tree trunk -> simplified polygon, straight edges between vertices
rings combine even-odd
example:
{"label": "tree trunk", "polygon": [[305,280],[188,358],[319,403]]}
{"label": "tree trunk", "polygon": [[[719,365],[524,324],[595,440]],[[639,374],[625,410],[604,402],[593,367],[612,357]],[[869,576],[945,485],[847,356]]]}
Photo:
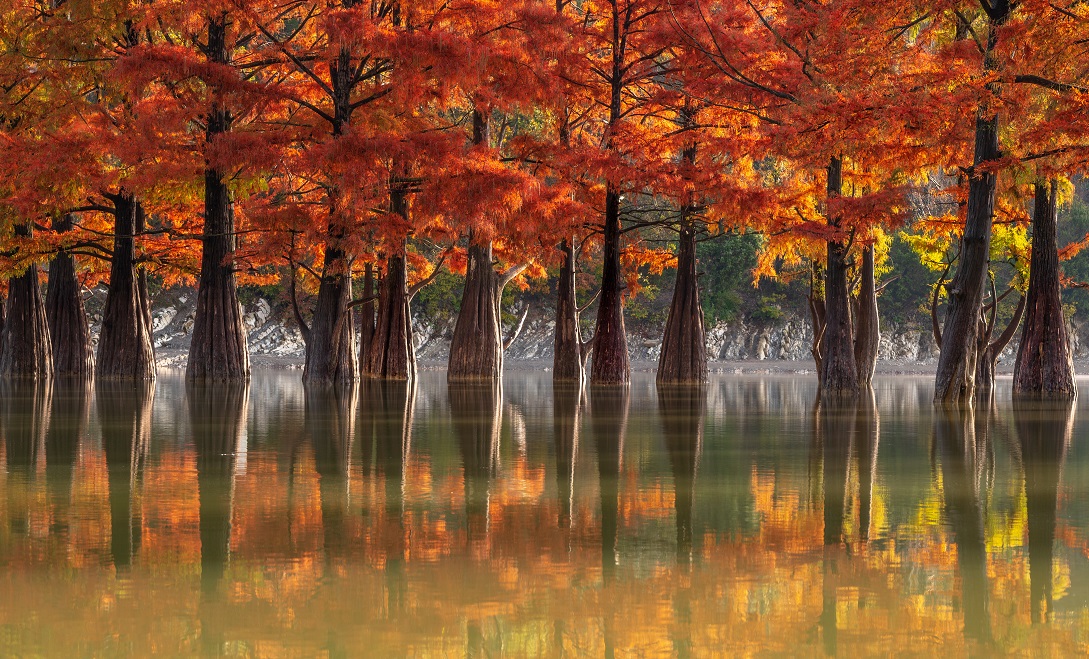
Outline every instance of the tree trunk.
{"label": "tree trunk", "polygon": [[[206,162],[205,178],[205,214],[202,241],[202,258],[192,339],[186,371],[187,378],[223,381],[248,379],[250,374],[246,331],[238,298],[233,261],[236,247],[235,221],[230,193],[223,179],[223,174]],[[229,64],[230,58],[226,40],[226,13],[208,21],[208,43],[205,51],[210,62],[223,65]],[[206,148],[212,148],[217,138],[230,131],[232,119],[230,112],[217,100],[211,104],[206,127]]]}
{"label": "tree trunk", "polygon": [[494,270],[491,242],[481,245],[470,244],[468,251],[468,262],[460,309],[454,330],[449,356],[448,379],[452,381],[497,380],[502,376],[503,354],[502,335],[500,319],[501,276]]}
{"label": "tree trunk", "polygon": [[564,240],[559,248],[564,254],[564,263],[560,271],[558,284],[555,326],[553,382],[568,382],[582,384],[585,374],[585,360],[587,351],[582,339],[577,305],[575,269],[576,263],[576,251],[573,240]]}
{"label": "tree trunk", "polygon": [[689,221],[685,220],[681,230],[675,286],[663,338],[657,373],[657,382],[661,384],[701,384],[707,381],[707,354],[704,321],[699,292],[696,251],[696,231]]}
{"label": "tree trunk", "polygon": [[155,376],[155,362],[150,321],[150,309],[143,267],[136,264],[134,237],[144,230],[144,211],[141,203],[130,194],[123,192],[109,197],[113,202],[115,209],[115,231],[109,288],[106,299],[98,347],[97,374],[98,378],[152,380]]}
{"label": "tree trunk", "polygon": [[[400,252],[387,257],[386,273],[379,282],[379,298],[377,308],[377,321],[374,325],[364,374],[367,378],[403,381],[415,380],[416,367],[407,284],[407,266],[402,244]],[[364,326],[368,321],[369,310],[364,317]]]}
{"label": "tree trunk", "polygon": [[1014,396],[1060,399],[1074,399],[1077,395],[1072,356],[1062,305],[1056,230],[1057,225],[1056,180],[1036,183],[1035,190],[1035,209],[1032,227],[1032,245],[1026,315],[1014,370],[1013,391]]}
{"label": "tree trunk", "polygon": [[880,335],[879,310],[877,300],[875,276],[874,249],[872,245],[864,247],[862,254],[861,281],[856,318],[854,352],[860,388],[869,386],[872,381],[878,358]]}
{"label": "tree trunk", "polygon": [[[829,394],[857,393],[859,386],[854,350],[847,271],[848,245],[838,241],[828,241],[825,290],[826,302],[825,328],[821,348],[822,359],[820,381],[822,391]],[[827,169],[827,188],[829,201],[842,194],[842,159],[832,158]],[[839,218],[830,214],[828,219],[829,226],[838,228]]]}
{"label": "tree trunk", "polygon": [[327,247],[324,258],[321,282],[310,328],[306,333],[305,362],[303,376],[303,382],[332,384],[338,382],[348,382],[357,379],[356,353],[354,343],[354,330],[349,306],[351,298],[350,261],[345,253],[337,248]]}
{"label": "tree trunk", "polygon": [[[47,293],[45,299],[46,314],[49,330],[55,375],[62,378],[87,379],[93,375],[94,359],[87,317],[73,258],[66,250],[58,250],[50,262]],[[53,225],[54,231],[65,232],[72,228],[73,219],[70,214],[54,220]]]}
{"label": "tree trunk", "polygon": [[[5,321],[0,339],[0,376],[16,378],[50,378],[53,373],[52,350],[47,317],[38,279],[38,267],[32,262],[21,275],[9,278],[8,298]],[[29,224],[15,226],[16,237],[30,238],[32,229]]]}
{"label": "tree trunk", "polygon": [[808,308],[810,315],[812,332],[811,351],[815,365],[815,370],[819,377],[823,369],[823,362],[821,350],[823,343],[823,336],[826,329],[826,306],[824,288],[824,279],[819,262],[814,262],[810,276],[810,288],[807,298]]}
{"label": "tree trunk", "polygon": [[[359,363],[361,372],[365,377],[370,371],[370,352],[376,329],[376,313],[378,305],[376,299],[362,303],[356,314],[359,318],[360,324],[359,351]],[[364,270],[363,295],[364,299],[376,298],[374,264],[367,263]]]}
{"label": "tree trunk", "polygon": [[[1000,157],[997,113],[984,102],[979,107],[976,118],[973,169],[970,177],[965,230],[961,240],[958,268],[949,288],[949,301],[935,381],[935,402],[952,403],[969,401],[974,396],[978,354],[978,324],[988,272],[996,186],[996,173],[987,169],[986,165]],[[996,0],[990,12],[989,31],[984,60],[984,71],[991,71],[997,67],[993,54],[997,44],[997,29],[1009,16],[1011,9],[1010,0]]]}
{"label": "tree trunk", "polygon": [[621,248],[620,193],[610,184],[606,193],[606,207],[604,229],[603,260],[603,271],[594,341],[591,377],[591,384],[628,384],[630,380],[630,367],[622,303],[623,283],[621,278],[620,261]]}

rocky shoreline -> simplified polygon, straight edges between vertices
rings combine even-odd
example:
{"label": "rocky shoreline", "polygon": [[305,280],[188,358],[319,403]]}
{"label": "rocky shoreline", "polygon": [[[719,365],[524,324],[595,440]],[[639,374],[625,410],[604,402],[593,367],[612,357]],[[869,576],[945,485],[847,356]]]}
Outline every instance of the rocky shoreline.
{"label": "rocky shoreline", "polygon": [[[777,321],[765,323],[745,322],[720,323],[707,329],[711,372],[757,374],[805,374],[815,372],[810,352],[811,335],[808,320],[789,315]],[[253,369],[301,369],[304,357],[303,337],[286,312],[264,298],[257,298],[243,308]],[[195,293],[189,289],[161,293],[152,312],[157,365],[162,369],[184,369],[187,358],[195,308]],[[933,375],[938,354],[929,330],[885,326],[882,330],[878,374]],[[505,354],[507,370],[546,370],[551,367],[554,322],[549,309],[530,313],[520,334]],[[453,314],[446,319],[413,318],[418,366],[426,370],[445,369],[454,320]],[[632,322],[629,327],[629,347],[634,371],[654,371],[660,348],[660,337],[653,334],[655,329]],[[101,316],[98,312],[105,291],[95,290],[87,300],[91,321],[92,341],[96,343]],[[1076,325],[1071,332],[1076,363],[1080,372],[1089,372],[1089,351],[1080,342]],[[1016,346],[1014,341],[999,357],[998,374],[1011,373]]]}

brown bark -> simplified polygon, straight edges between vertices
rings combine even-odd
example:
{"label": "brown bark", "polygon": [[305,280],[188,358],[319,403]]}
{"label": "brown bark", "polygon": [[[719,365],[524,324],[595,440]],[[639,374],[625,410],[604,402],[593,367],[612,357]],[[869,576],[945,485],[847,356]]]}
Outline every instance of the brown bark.
{"label": "brown bark", "polygon": [[597,385],[626,384],[630,382],[630,366],[622,303],[623,283],[621,276],[620,259],[621,249],[620,192],[610,184],[607,189],[603,249],[603,273],[598,305],[598,316],[595,330],[590,382]]}
{"label": "brown bark", "polygon": [[416,378],[416,367],[407,284],[407,265],[403,247],[401,252],[387,257],[386,272],[379,284],[379,289],[376,322],[372,336],[368,359],[364,372],[365,378],[410,381]]}
{"label": "brown bark", "polygon": [[701,384],[707,381],[707,352],[703,312],[700,301],[696,253],[696,234],[694,226],[687,219],[683,224],[680,232],[676,280],[663,338],[656,379],[659,384]]}
{"label": "brown bark", "polygon": [[95,385],[95,396],[108,472],[108,484],[111,520],[111,553],[115,569],[119,571],[128,569],[139,552],[141,544],[142,516],[138,507],[141,478],[149,446],[154,386],[143,380],[128,383],[101,381]]}
{"label": "brown bark", "polygon": [[360,323],[359,350],[359,362],[361,373],[365,376],[369,373],[370,365],[370,352],[376,329],[377,295],[375,288],[375,269],[373,264],[367,263],[364,268],[363,289],[363,297],[366,301],[355,311]]}
{"label": "brown bark", "polygon": [[812,332],[811,351],[815,365],[815,370],[818,375],[822,372],[823,362],[821,348],[823,341],[823,336],[826,329],[826,307],[824,291],[824,280],[819,263],[814,263],[810,278],[810,289],[806,299],[810,316]]}
{"label": "brown bark", "polygon": [[150,320],[150,308],[143,266],[137,264],[135,252],[135,237],[144,231],[144,211],[140,202],[129,193],[122,191],[107,197],[115,204],[114,241],[110,279],[98,344],[97,377],[109,379],[135,379],[150,380],[155,378],[155,361]]}
{"label": "brown bark", "polygon": [[[829,240],[827,244],[827,256],[825,290],[826,309],[824,334],[822,338],[820,384],[822,391],[828,394],[857,393],[859,389],[858,374],[854,350],[854,335],[850,314],[850,301],[847,271],[848,245],[844,242]],[[829,201],[842,194],[842,159],[832,158],[827,169],[827,192]],[[828,226],[838,228],[839,218],[830,214],[828,218]]]}
{"label": "brown bark", "polygon": [[[6,316],[0,343],[0,376],[12,378],[50,378],[53,373],[52,350],[46,311],[38,280],[38,266],[32,262],[22,274],[9,278]],[[30,237],[29,225],[16,226],[16,236]]]}
{"label": "brown bark", "polygon": [[1019,440],[1027,510],[1031,619],[1034,624],[1050,621],[1053,610],[1053,550],[1057,517],[1058,493],[1066,452],[1072,437],[1074,414],[1074,403],[1065,400],[1035,401],[1022,399],[1014,401],[1013,410],[1014,422]]}
{"label": "brown bark", "polygon": [[983,309],[991,314],[989,319],[981,319],[979,323],[975,399],[989,401],[993,398],[997,359],[1014,335],[1024,313],[1026,297],[1021,296],[1012,316],[1006,327],[998,337],[991,341],[994,330],[994,323],[999,299],[992,288],[992,302]]}
{"label": "brown bark", "polygon": [[243,382],[188,381],[186,388],[186,399],[196,456],[199,520],[199,533],[201,544],[201,593],[204,598],[214,597],[225,571],[229,558],[236,458],[243,435],[248,402],[248,384]]}
{"label": "brown bark", "polygon": [[880,338],[880,324],[875,275],[874,250],[872,244],[863,248],[862,255],[860,291],[858,297],[857,311],[855,315],[855,329],[854,350],[860,388],[869,386],[872,381],[878,358]]}
{"label": "brown bark", "polygon": [[1026,305],[1027,309],[1014,371],[1013,396],[1059,399],[1074,399],[1077,395],[1077,387],[1074,377],[1073,361],[1062,304],[1057,241],[1057,206],[1056,201],[1057,181],[1037,182],[1035,189],[1035,209],[1032,226],[1032,248]]}
{"label": "brown bark", "polygon": [[583,383],[585,375],[585,364],[589,346],[582,340],[576,294],[576,250],[573,240],[565,240],[558,246],[564,255],[564,262],[561,268],[557,288],[557,302],[555,324],[553,382]]}
{"label": "brown bark", "polygon": [[[502,276],[494,269],[491,243],[475,244],[471,242],[468,251],[468,260],[461,304],[450,347],[448,377],[449,381],[497,380],[502,376],[503,348],[500,318],[500,298],[503,286]],[[470,242],[474,238],[470,232]]]}
{"label": "brown bark", "polygon": [[976,419],[971,405],[962,407],[950,406],[937,410],[934,422],[936,443],[941,456],[941,465],[947,523],[952,532],[957,551],[957,570],[960,582],[965,636],[987,644],[993,642],[990,619],[984,522],[977,476],[980,456],[985,455],[989,421],[987,417]]}
{"label": "brown bark", "polygon": [[[50,262],[45,306],[55,375],[60,378],[87,379],[93,375],[94,360],[87,317],[81,290],[81,285],[76,275],[74,258],[64,249],[57,251]],[[65,232],[72,228],[73,218],[69,215],[54,219],[53,225],[54,231]]]}
{"label": "brown bark", "polygon": [[702,449],[706,394],[706,389],[701,386],[659,384],[658,389],[658,404],[664,438],[669,455],[675,490],[674,503],[676,519],[676,547],[678,564],[687,567],[692,563],[693,539],[692,520],[694,485]]}
{"label": "brown bark", "polygon": [[[222,172],[206,161],[204,198],[205,210],[202,240],[202,256],[192,339],[186,370],[187,378],[224,381],[248,379],[250,374],[247,337],[237,293],[234,260],[237,240],[232,200]],[[225,13],[208,20],[207,44],[204,50],[209,61],[221,65],[230,65],[230,54],[226,40],[227,20]],[[212,148],[217,140],[231,129],[232,115],[218,98],[212,102],[206,121],[206,148]]]}
{"label": "brown bark", "polygon": [[[982,102],[976,115],[973,169],[969,181],[966,225],[961,241],[958,268],[948,289],[949,305],[944,327],[935,383],[935,402],[948,404],[969,401],[975,394],[978,353],[978,323],[988,271],[997,175],[985,166],[1001,156],[999,145],[999,123],[997,111]],[[997,30],[1011,14],[1010,0],[996,0],[989,12],[989,30],[983,67],[987,71],[995,69],[994,52],[997,45]]]}
{"label": "brown bark", "polygon": [[324,258],[322,276],[310,326],[305,332],[305,361],[303,375],[304,382],[315,384],[328,384],[349,382],[357,378],[357,366],[354,342],[354,327],[351,321],[349,304],[351,300],[350,259],[342,250],[327,246]]}

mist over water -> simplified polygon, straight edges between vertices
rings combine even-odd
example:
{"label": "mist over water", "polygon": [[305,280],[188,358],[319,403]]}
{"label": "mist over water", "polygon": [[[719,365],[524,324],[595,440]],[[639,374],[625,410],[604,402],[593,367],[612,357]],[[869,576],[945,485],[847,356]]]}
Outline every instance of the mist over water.
{"label": "mist over water", "polygon": [[0,653],[5,655],[578,656],[704,656],[715,654],[1085,653],[1089,639],[1089,413],[1079,407],[1012,404],[1007,380],[1000,380],[994,404],[956,410],[933,408],[931,378],[879,377],[871,394],[849,402],[821,403],[811,377],[715,375],[704,388],[657,388],[651,377],[638,374],[629,389],[553,389],[549,373],[511,372],[500,385],[447,385],[444,372],[425,372],[417,385],[364,382],[349,388],[304,388],[296,374],[263,372],[248,386],[188,385],[181,376],[162,375],[154,387],[6,384],[0,402]]}

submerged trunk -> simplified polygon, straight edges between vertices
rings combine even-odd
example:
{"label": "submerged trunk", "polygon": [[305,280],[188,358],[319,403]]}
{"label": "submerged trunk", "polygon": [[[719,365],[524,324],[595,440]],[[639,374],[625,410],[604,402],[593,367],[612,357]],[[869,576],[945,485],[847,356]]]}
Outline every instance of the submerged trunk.
{"label": "submerged trunk", "polygon": [[814,262],[810,277],[810,288],[807,298],[812,330],[811,351],[815,365],[815,370],[819,377],[822,370],[823,362],[821,348],[823,341],[823,336],[826,329],[826,307],[824,291],[824,280],[819,263]]}
{"label": "submerged trunk", "polygon": [[[825,325],[821,346],[822,359],[820,381],[822,391],[831,394],[858,392],[859,383],[854,351],[847,271],[847,244],[837,241],[828,241],[825,291],[826,307]],[[842,188],[842,159],[833,157],[827,169],[827,187],[829,199],[840,196]],[[839,217],[828,216],[828,225],[838,227]]]}
{"label": "submerged trunk", "polygon": [[1015,396],[1073,399],[1077,396],[1072,357],[1062,305],[1056,230],[1057,220],[1056,181],[1052,179],[1049,183],[1037,182],[1035,189],[1035,209],[1032,227],[1032,245],[1026,315],[1014,371],[1013,392]]}
{"label": "submerged trunk", "polygon": [[488,549],[490,487],[499,467],[502,412],[502,395],[501,382],[452,382],[448,390],[452,427],[462,459],[467,542],[473,555],[487,557]]}
{"label": "submerged trunk", "polygon": [[606,193],[606,207],[604,229],[603,260],[603,272],[594,340],[593,357],[591,368],[591,384],[627,384],[630,380],[630,368],[622,301],[623,285],[620,268],[620,242],[621,234],[620,211],[620,193],[610,185]]}
{"label": "submerged trunk", "polygon": [[[90,330],[87,326],[87,313],[83,303],[82,287],[75,275],[75,261],[69,253],[60,249],[49,262],[49,288],[46,292],[46,318],[49,323],[49,337],[51,341],[53,356],[53,374],[59,377],[79,379],[88,378],[95,372],[95,353],[90,344]],[[72,215],[53,220],[53,230],[59,232],[70,231],[72,227]]]}
{"label": "submerged trunk", "polygon": [[856,318],[854,352],[860,387],[868,386],[872,381],[878,358],[880,335],[879,310],[877,300],[875,276],[874,249],[872,245],[864,248],[862,256],[861,279]]}
{"label": "submerged trunk", "polygon": [[[982,103],[976,115],[973,166],[969,182],[966,223],[960,246],[960,253],[957,271],[948,289],[949,305],[944,327],[935,382],[934,402],[951,403],[969,401],[974,396],[978,354],[978,323],[988,271],[996,185],[996,173],[985,166],[1000,157],[997,113]],[[997,66],[992,56],[997,43],[997,29],[1009,16],[1011,9],[1010,0],[996,0],[990,13],[989,30],[983,68],[989,72]]]}
{"label": "submerged trunk", "polygon": [[365,376],[369,374],[370,352],[376,326],[375,322],[377,307],[377,295],[375,291],[375,276],[373,264],[367,263],[364,270],[363,293],[363,298],[368,301],[364,302],[356,313],[360,321],[359,354],[358,360],[361,372]]}
{"label": "submerged trunk", "polygon": [[350,319],[351,311],[349,307],[351,297],[350,262],[343,250],[329,247],[325,254],[321,281],[310,327],[306,332],[305,360],[303,380],[308,383],[323,383],[348,382],[357,378],[356,353],[354,343],[354,326]]}
{"label": "submerged trunk", "polygon": [[[221,172],[206,163],[205,178],[205,214],[202,241],[202,258],[192,338],[186,372],[188,379],[231,380],[247,380],[250,375],[246,332],[242,318],[242,310],[238,299],[233,260],[236,247],[235,221],[231,196]],[[209,61],[226,66],[230,59],[226,38],[226,14],[217,19],[210,19],[208,23],[208,42],[205,50]],[[206,148],[214,148],[216,139],[229,131],[232,119],[230,111],[214,100],[208,115],[206,130]]]}
{"label": "submerged trunk", "polygon": [[143,267],[136,264],[134,237],[144,230],[144,211],[140,202],[127,192],[109,196],[115,206],[115,234],[109,288],[106,299],[98,347],[97,374],[99,378],[133,379],[149,380],[155,378],[155,362],[150,321],[150,309]]}
{"label": "submerged trunk", "polygon": [[[37,265],[32,263],[21,275],[9,278],[8,298],[6,316],[0,341],[0,376],[23,378],[50,378],[53,372],[52,351],[48,324],[44,303],[39,286]],[[28,225],[17,225],[15,232],[17,237],[30,237],[32,228]]]}
{"label": "submerged trunk", "polygon": [[376,323],[373,315],[368,311],[364,318],[364,327],[369,322],[374,323],[370,345],[367,351],[368,361],[363,367],[365,376],[374,379],[408,381],[414,379],[416,367],[407,285],[407,265],[402,244],[402,251],[387,258],[386,272],[379,285]]}
{"label": "submerged trunk", "polygon": [[707,380],[707,354],[704,321],[699,292],[696,252],[696,234],[693,226],[686,220],[681,231],[675,287],[663,338],[657,373],[657,382],[664,384],[701,384]]}
{"label": "submerged trunk", "polygon": [[501,276],[494,270],[491,242],[481,245],[469,244],[468,261],[460,309],[454,330],[450,349],[448,379],[454,381],[491,380],[499,379],[502,373],[503,351],[500,315]]}
{"label": "submerged trunk", "polygon": [[576,251],[573,241],[564,239],[559,248],[564,254],[564,263],[561,267],[557,289],[557,302],[555,324],[553,382],[566,382],[583,383],[587,349],[582,340],[576,296],[576,282],[575,275]]}
{"label": "submerged trunk", "polygon": [[[58,250],[50,262],[45,306],[49,330],[55,375],[59,377],[84,379],[93,376],[94,360],[87,318],[79,280],[76,275],[74,259],[67,251]],[[68,232],[73,227],[73,219],[70,214],[54,220],[53,227],[56,232]]]}
{"label": "submerged trunk", "polygon": [[701,386],[658,386],[658,405],[664,439],[669,456],[675,491],[674,504],[676,519],[676,542],[677,562],[687,571],[691,567],[693,550],[693,531],[692,526],[694,486],[702,451],[703,427],[706,410],[706,389]]}

